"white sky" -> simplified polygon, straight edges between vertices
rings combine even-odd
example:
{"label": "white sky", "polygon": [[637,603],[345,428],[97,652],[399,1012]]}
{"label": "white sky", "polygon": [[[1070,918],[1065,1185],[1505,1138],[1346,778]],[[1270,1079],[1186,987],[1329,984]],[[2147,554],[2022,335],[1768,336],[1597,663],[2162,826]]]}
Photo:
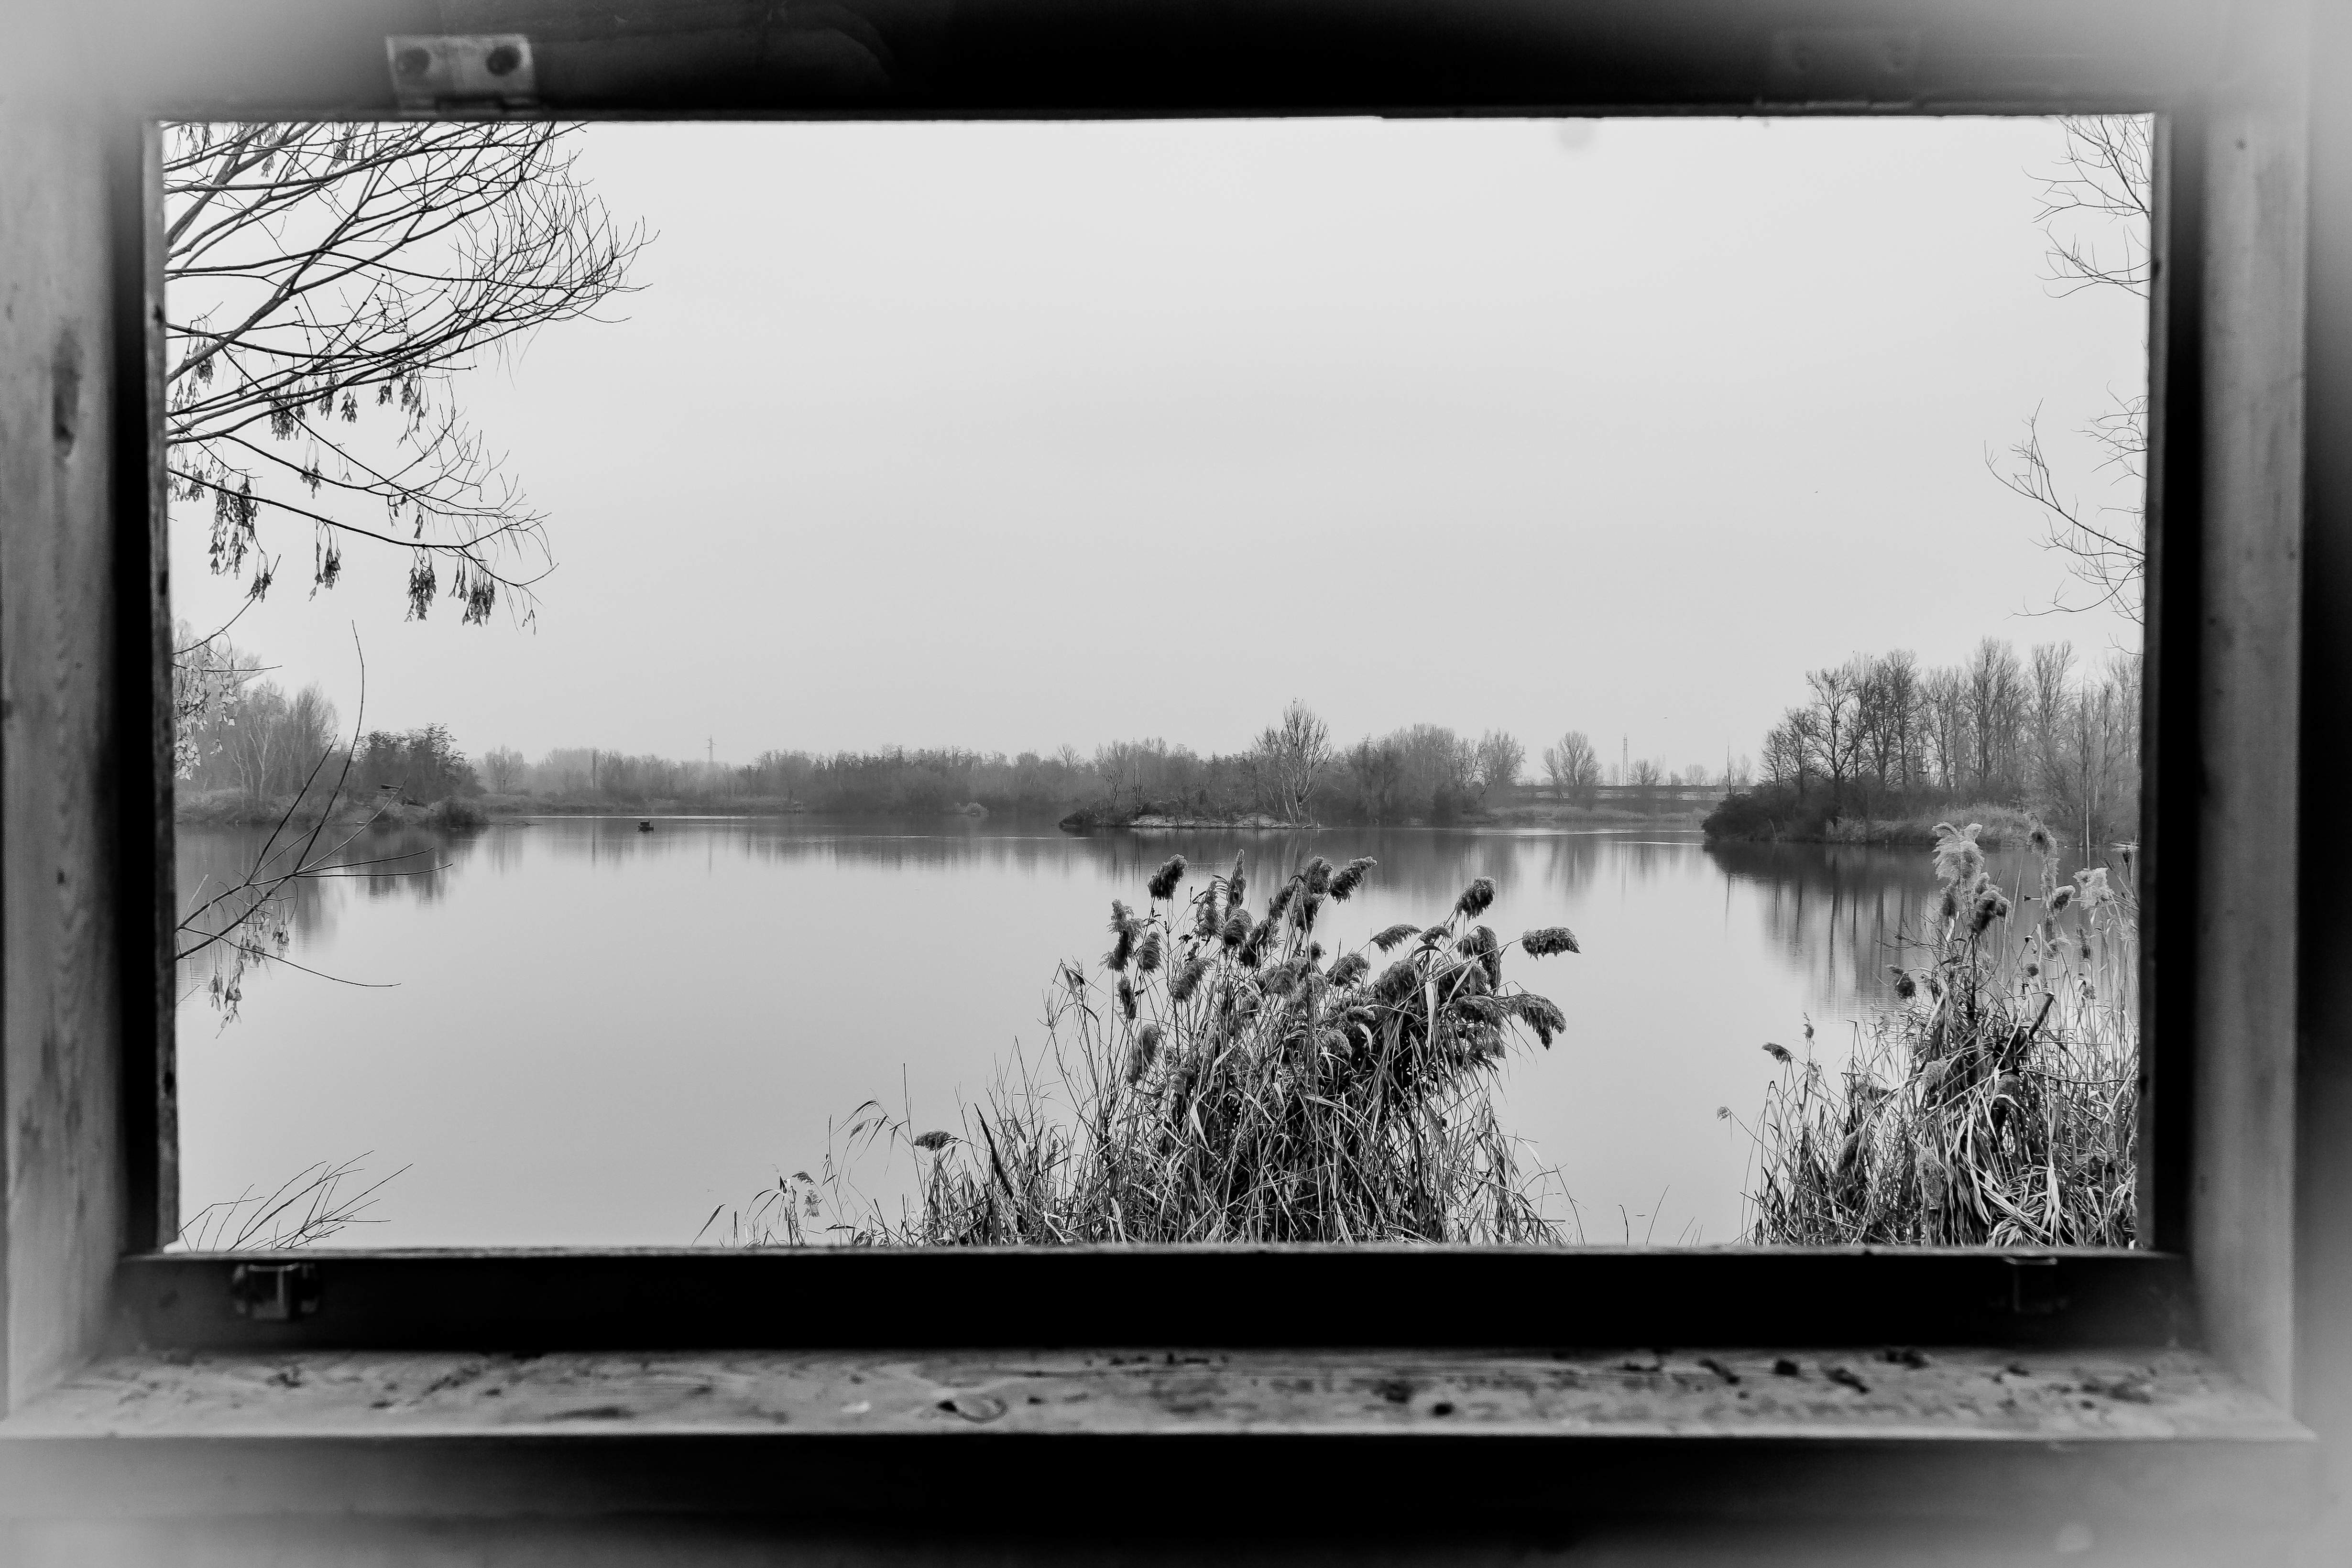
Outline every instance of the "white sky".
{"label": "white sky", "polygon": [[[1811,666],[1896,645],[1943,663],[1988,632],[2100,652],[2135,631],[2107,617],[2023,618],[2065,585],[2033,513],[1985,471],[2038,405],[2053,461],[2087,504],[2112,499],[2076,427],[2143,385],[2145,308],[2116,290],[2055,297],[2034,215],[2062,135],[2049,120],[604,125],[587,131],[582,166],[617,216],[659,231],[634,274],[643,290],[462,379],[458,394],[550,519],[556,557],[535,631],[459,626],[454,603],[403,624],[404,558],[355,546],[341,587],[306,600],[307,532],[279,534],[280,585],[233,633],[296,684],[320,679],[352,717],[353,622],[367,648],[371,727],[446,722],[468,751],[577,744],[741,761],[763,748],[951,744],[1013,752],[1155,734],[1208,751],[1236,747],[1295,695],[1316,705],[1343,739],[1418,720],[1516,731],[1534,753],[1565,727],[1681,766],[1752,751]],[[205,574],[201,517],[175,536],[176,609],[206,627],[226,617],[241,590]]]}

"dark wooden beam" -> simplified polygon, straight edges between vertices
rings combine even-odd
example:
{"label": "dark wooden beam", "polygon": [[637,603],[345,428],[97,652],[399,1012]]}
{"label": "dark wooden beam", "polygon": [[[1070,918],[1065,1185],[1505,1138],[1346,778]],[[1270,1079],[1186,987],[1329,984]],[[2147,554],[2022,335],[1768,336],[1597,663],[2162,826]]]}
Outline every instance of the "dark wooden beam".
{"label": "dark wooden beam", "polygon": [[[785,1250],[408,1252],[151,1256],[125,1260],[121,1274],[121,1336],[131,1344],[260,1348],[528,1349],[1056,1345],[1556,1347],[1710,1343],[1986,1345],[2195,1343],[2182,1260],[2148,1252],[2073,1251],[2029,1255],[1953,1249],[1441,1249],[1380,1246],[1346,1248],[866,1249]],[[287,1287],[295,1316],[272,1321],[251,1311],[263,1270],[294,1264],[315,1271]]]}
{"label": "dark wooden beam", "polygon": [[1854,109],[1940,112],[2149,109],[2174,100],[2210,75],[2227,10],[2213,0],[843,0],[786,5],[769,0],[374,0],[323,6],[308,0],[200,0],[142,11],[115,54],[154,113],[181,118],[374,116],[397,111],[384,44],[387,35],[521,34],[529,37],[541,111],[562,116],[1180,116],[1283,113],[1768,112]]}

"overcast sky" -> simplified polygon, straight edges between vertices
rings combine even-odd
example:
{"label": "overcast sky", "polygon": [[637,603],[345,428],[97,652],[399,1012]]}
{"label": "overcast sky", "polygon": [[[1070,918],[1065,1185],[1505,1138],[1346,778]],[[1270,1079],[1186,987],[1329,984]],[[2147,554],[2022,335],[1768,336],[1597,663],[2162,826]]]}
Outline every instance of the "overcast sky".
{"label": "overcast sky", "polygon": [[[1944,663],[1989,632],[2102,652],[2135,630],[2106,616],[2026,617],[2065,585],[2032,512],[1985,470],[2036,407],[2063,479],[2091,506],[2113,499],[2077,427],[2144,383],[2144,308],[2113,289],[2061,298],[2045,280],[2038,179],[2063,144],[2049,120],[601,125],[584,132],[582,166],[615,214],[658,231],[633,275],[642,290],[460,379],[458,395],[549,520],[555,556],[535,629],[461,627],[453,603],[404,624],[404,559],[355,546],[341,587],[306,599],[307,536],[283,534],[280,585],[234,632],[291,687],[316,678],[352,716],[353,622],[367,649],[370,727],[446,723],[467,750],[583,745],[743,761],[762,749],[949,744],[1015,752],[1157,734],[1208,752],[1238,747],[1294,695],[1317,706],[1343,739],[1417,721],[1514,730],[1534,751],[1567,727],[1678,767],[1752,751],[1811,666],[1897,645]],[[241,589],[208,576],[195,518],[175,533],[177,612],[206,627],[226,618]]]}

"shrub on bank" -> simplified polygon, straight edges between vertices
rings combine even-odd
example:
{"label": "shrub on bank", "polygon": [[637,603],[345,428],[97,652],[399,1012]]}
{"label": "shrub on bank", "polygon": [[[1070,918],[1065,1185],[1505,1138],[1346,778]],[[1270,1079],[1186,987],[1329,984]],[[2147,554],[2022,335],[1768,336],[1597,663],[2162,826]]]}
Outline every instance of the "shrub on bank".
{"label": "shrub on bank", "polygon": [[1826,797],[1809,797],[1788,786],[1769,783],[1728,794],[1703,819],[1702,829],[1707,838],[1760,841],[1819,840],[1825,835],[1835,815]]}
{"label": "shrub on bank", "polygon": [[446,831],[473,831],[488,827],[489,818],[488,812],[472,799],[453,795],[438,801],[428,810],[425,818],[429,826]]}
{"label": "shrub on bank", "polygon": [[1927,815],[1910,815],[1882,819],[1850,814],[1826,825],[1821,836],[1827,842],[1931,848],[1937,843],[1949,820],[1970,822],[1981,849],[2000,850],[2028,843],[2039,821],[2031,812],[2004,805],[1979,804]]}
{"label": "shrub on bank", "polygon": [[1932,961],[1914,969],[1889,967],[1895,1001],[1863,1025],[1849,1061],[1834,1073],[1775,1044],[1766,1047],[1783,1065],[1756,1129],[1759,1184],[1749,1196],[1757,1243],[1959,1244],[2005,1246],[2128,1246],[2134,1241],[2137,1025],[2132,997],[2138,915],[2128,868],[2086,867],[2062,881],[2055,841],[2035,823],[2027,841],[2042,860],[2037,891],[2014,904],[1986,872],[1978,826],[1943,827],[1934,855],[1943,894],[1934,917]]}

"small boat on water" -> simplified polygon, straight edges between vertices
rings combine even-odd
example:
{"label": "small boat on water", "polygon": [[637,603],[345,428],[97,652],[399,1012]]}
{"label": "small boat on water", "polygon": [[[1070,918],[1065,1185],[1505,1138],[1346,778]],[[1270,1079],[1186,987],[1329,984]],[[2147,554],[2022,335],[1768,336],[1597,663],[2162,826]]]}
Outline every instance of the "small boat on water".
{"label": "small boat on water", "polygon": [[641,820],[638,824],[638,831],[643,832],[650,832],[654,831],[654,822],[650,820]]}

